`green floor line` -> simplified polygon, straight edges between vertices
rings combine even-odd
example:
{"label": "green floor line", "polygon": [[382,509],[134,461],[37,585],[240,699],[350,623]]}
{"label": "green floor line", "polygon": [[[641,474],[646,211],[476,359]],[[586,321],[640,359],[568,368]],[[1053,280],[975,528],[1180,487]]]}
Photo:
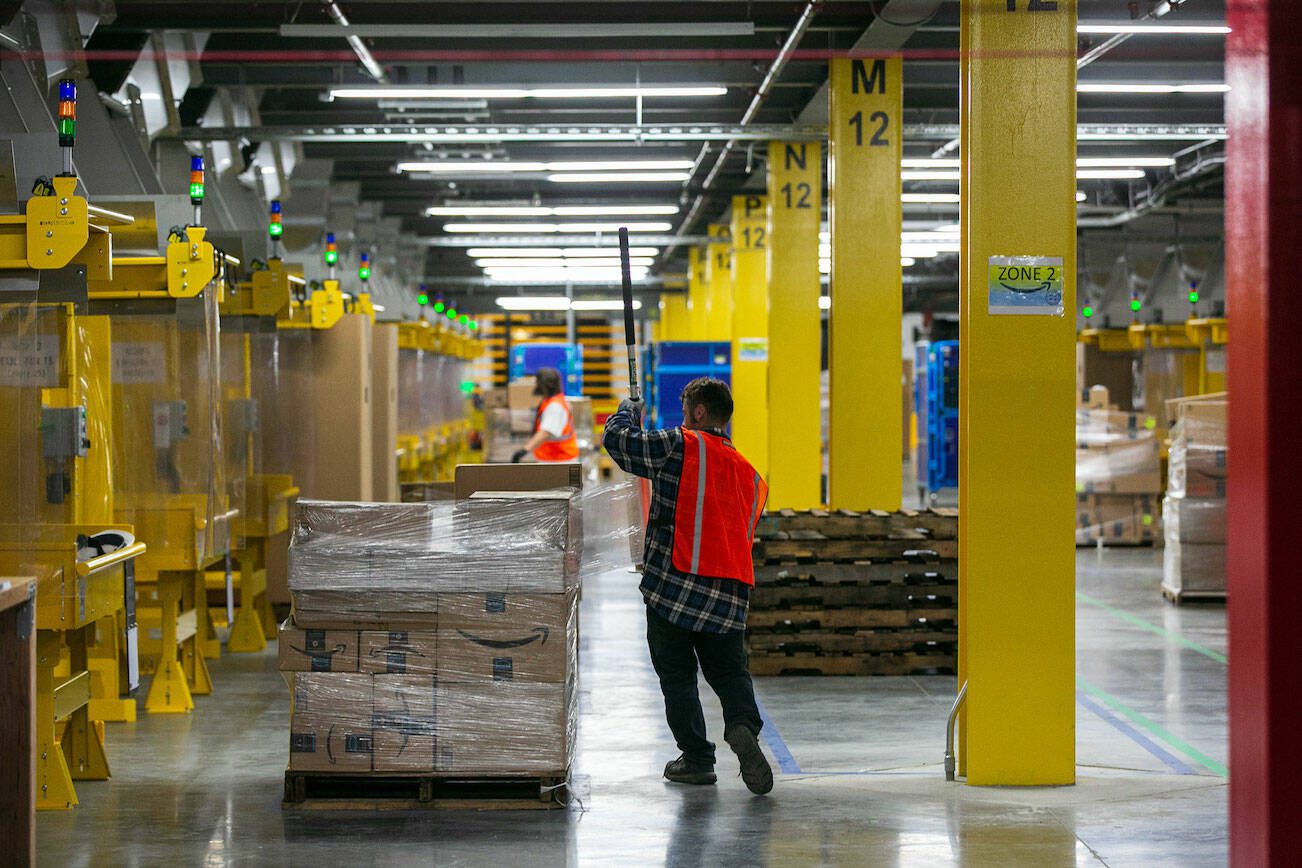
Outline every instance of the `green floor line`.
{"label": "green floor line", "polygon": [[1187,756],[1218,776],[1228,777],[1227,767],[1188,744],[1160,725],[1126,705],[1115,697],[1078,676],[1076,680],[1078,687],[1086,692],[1149,733]]}
{"label": "green floor line", "polygon": [[1155,634],[1160,635],[1223,664],[1228,664],[1226,655],[1208,648],[1198,643],[1135,616],[1122,610],[1110,606],[1097,599],[1077,591],[1077,598],[1083,602],[1103,610],[1135,626]]}

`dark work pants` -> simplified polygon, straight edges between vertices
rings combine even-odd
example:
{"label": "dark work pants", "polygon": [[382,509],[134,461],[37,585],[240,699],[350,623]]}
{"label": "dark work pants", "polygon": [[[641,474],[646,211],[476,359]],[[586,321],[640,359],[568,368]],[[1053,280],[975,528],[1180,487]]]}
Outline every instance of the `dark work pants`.
{"label": "dark work pants", "polygon": [[697,666],[721,702],[725,726],[736,722],[744,723],[758,734],[762,725],[749,672],[743,631],[724,633],[695,632],[674,625],[647,607],[647,636],[652,662],[659,679],[665,702],[667,721],[679,748],[691,764],[714,766],[716,746],[708,740],[703,712],[697,688]]}

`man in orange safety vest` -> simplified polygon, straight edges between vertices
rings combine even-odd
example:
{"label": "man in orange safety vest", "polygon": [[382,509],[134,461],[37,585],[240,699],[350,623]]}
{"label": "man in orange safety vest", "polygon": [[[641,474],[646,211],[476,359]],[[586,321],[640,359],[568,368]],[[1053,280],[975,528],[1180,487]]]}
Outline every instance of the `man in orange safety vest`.
{"label": "man in orange safety vest", "polygon": [[666,766],[664,776],[671,781],[690,784],[715,784],[715,745],[708,740],[696,682],[697,665],[721,702],[725,724],[724,739],[739,759],[742,778],[751,791],[761,795],[773,789],[773,772],[757,740],[763,724],[748,671],[744,637],[750,590],[754,583],[751,550],[756,527],[769,493],[763,479],[735,448],[726,432],[734,408],[729,387],[719,379],[701,378],[690,382],[681,393],[684,421],[681,428],[646,431],[641,426],[641,402],[625,400],[607,421],[602,445],[625,472],[652,480],[653,494],[648,518],[641,589],[647,608],[647,640],[664,698],[668,723],[682,754]]}

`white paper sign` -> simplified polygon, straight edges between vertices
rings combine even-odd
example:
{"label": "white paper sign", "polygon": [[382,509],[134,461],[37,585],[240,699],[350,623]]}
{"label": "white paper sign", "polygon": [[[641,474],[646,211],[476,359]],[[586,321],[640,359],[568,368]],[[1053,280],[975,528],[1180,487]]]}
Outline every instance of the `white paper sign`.
{"label": "white paper sign", "polygon": [[0,385],[24,387],[56,387],[59,383],[59,361],[61,344],[59,334],[42,334],[38,335],[14,335],[0,336]]}
{"label": "white paper sign", "polygon": [[166,360],[163,343],[155,341],[124,341],[112,343],[112,381],[121,384],[152,384],[165,382],[166,372]]}

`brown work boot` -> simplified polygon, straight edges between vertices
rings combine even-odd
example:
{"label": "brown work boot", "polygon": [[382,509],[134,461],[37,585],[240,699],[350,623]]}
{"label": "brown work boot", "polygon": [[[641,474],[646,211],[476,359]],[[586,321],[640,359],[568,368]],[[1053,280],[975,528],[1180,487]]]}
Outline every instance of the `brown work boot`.
{"label": "brown work boot", "polygon": [[725,727],[724,738],[739,760],[742,779],[750,791],[756,794],[766,794],[772,790],[774,782],[772,770],[757,740],[756,734],[746,724],[734,723]]}

